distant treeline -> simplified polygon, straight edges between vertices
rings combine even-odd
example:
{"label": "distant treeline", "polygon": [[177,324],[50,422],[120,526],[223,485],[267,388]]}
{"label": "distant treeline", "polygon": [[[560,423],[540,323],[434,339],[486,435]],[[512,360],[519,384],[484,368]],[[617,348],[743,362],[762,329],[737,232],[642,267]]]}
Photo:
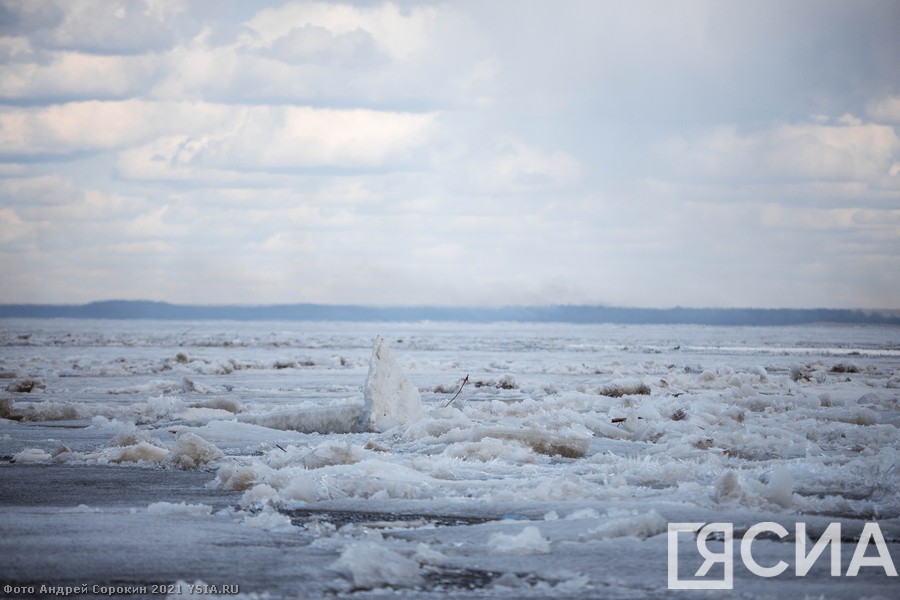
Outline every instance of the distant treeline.
{"label": "distant treeline", "polygon": [[796,309],[676,308],[662,309],[567,305],[516,307],[382,307],[347,305],[299,304],[259,306],[185,305],[146,301],[103,301],[80,305],[0,304],[0,318],[78,318],[103,319],[206,320],[401,321],[405,322],[432,321],[497,322],[501,321],[530,322],[653,324],[753,325],[758,326],[827,323],[900,325],[900,311],[871,311],[844,309]]}

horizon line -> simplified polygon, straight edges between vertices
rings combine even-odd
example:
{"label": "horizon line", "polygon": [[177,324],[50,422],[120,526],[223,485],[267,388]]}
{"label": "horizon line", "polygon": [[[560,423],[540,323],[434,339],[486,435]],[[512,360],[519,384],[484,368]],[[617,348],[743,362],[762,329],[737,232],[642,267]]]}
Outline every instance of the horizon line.
{"label": "horizon line", "polygon": [[681,305],[653,306],[608,304],[600,302],[477,304],[440,304],[418,303],[414,304],[384,303],[325,302],[304,301],[263,303],[236,303],[180,302],[163,300],[111,298],[78,302],[0,302],[0,308],[14,307],[75,308],[114,304],[145,304],[187,308],[258,309],[286,307],[312,307],[355,308],[395,310],[416,309],[460,310],[546,309],[555,308],[590,308],[624,310],[668,311],[674,310],[723,311],[848,311],[868,313],[896,313],[900,316],[900,307],[844,307],[814,306],[797,307],[783,306],[723,306],[709,305],[697,306]]}
{"label": "horizon line", "polygon": [[603,305],[416,306],[400,306],[304,303],[259,305],[216,305],[182,304],[148,300],[106,300],[80,304],[0,304],[0,318],[44,318],[164,320],[309,321],[474,322],[497,322],[649,324],[744,325],[754,326],[801,325],[828,323],[871,325],[900,325],[900,310],[893,309],[799,308],[701,308],[683,307],[661,308],[623,307]]}

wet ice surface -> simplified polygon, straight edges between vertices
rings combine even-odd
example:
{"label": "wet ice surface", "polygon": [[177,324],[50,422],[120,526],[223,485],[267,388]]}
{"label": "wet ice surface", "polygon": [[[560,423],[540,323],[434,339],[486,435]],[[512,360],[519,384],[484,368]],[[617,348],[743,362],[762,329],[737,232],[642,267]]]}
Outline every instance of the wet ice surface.
{"label": "wet ice surface", "polygon": [[[237,584],[245,597],[482,597],[523,598],[669,597],[691,593],[667,591],[667,522],[733,522],[738,537],[752,524],[769,520],[786,526],[792,537],[756,539],[752,555],[762,566],[788,562],[786,574],[763,580],[742,566],[736,541],[734,594],[740,597],[894,597],[900,585],[880,567],[864,566],[856,577],[830,577],[828,549],[806,577],[794,577],[794,524],[804,522],[813,542],[832,521],[843,525],[842,574],[846,572],[865,521],[877,521],[896,565],[900,560],[900,440],[900,332],[895,328],[831,326],[774,328],[528,324],[283,323],[6,320],[0,331],[0,435],[0,582],[21,585]],[[383,336],[400,367],[419,392],[425,413],[378,432],[359,431],[369,362],[377,335]],[[679,554],[684,574],[699,567],[695,545],[684,542]],[[469,382],[451,403],[465,375]]]}

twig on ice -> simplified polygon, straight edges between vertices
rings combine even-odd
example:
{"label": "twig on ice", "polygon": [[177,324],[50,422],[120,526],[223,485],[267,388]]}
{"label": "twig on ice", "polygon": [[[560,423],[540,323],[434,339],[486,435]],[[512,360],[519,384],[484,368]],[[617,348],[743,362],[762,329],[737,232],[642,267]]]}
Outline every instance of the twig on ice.
{"label": "twig on ice", "polygon": [[468,382],[469,376],[468,373],[464,379],[463,379],[459,388],[455,394],[447,403],[442,406],[447,407],[458,397],[466,383]]}

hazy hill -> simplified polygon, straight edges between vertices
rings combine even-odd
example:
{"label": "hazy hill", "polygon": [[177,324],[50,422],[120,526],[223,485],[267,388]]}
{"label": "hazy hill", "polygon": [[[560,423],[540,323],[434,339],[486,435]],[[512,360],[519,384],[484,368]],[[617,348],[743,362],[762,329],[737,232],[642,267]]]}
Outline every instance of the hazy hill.
{"label": "hazy hill", "polygon": [[480,322],[503,321],[538,322],[661,324],[756,325],[791,325],[817,323],[872,324],[900,325],[900,311],[868,311],[844,309],[764,309],[680,308],[656,309],[574,305],[478,308],[474,307],[383,307],[347,305],[303,304],[247,306],[209,305],[185,305],[146,301],[102,301],[79,305],[0,304],[0,318],[81,318],[106,319],[215,320],[324,320],[347,321],[459,321]]}

